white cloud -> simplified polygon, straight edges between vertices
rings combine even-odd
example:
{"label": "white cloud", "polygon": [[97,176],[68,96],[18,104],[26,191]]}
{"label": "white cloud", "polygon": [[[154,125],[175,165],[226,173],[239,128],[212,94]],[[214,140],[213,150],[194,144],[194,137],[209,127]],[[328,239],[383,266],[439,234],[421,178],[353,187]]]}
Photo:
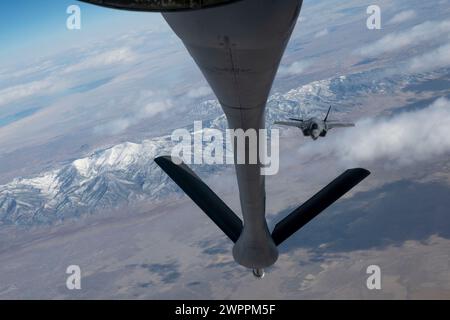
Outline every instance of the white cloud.
{"label": "white cloud", "polygon": [[[48,96],[71,87],[70,82],[77,83],[73,79],[61,77],[61,73],[67,73],[80,71],[117,64],[130,62],[135,60],[136,56],[128,47],[109,50],[99,54],[93,54],[81,62],[67,67],[61,71],[55,69],[52,75],[48,76],[43,75],[43,79],[27,82],[4,88],[0,90],[0,106],[16,102],[22,99],[39,96]],[[31,73],[43,73],[49,69],[49,62],[45,62],[43,66],[26,69],[19,71],[11,76],[23,77]]]}
{"label": "white cloud", "polygon": [[187,96],[190,98],[194,99],[201,98],[209,96],[213,93],[210,87],[206,86],[201,86],[203,87],[194,88],[188,91]]}
{"label": "white cloud", "polygon": [[26,83],[6,88],[0,91],[0,106],[12,103],[22,99],[31,97],[37,95],[48,95],[49,93],[53,93],[65,87],[64,82],[58,81],[51,78],[47,78],[47,79]]}
{"label": "white cloud", "polygon": [[23,78],[35,74],[41,75],[58,67],[53,60],[45,59],[44,60],[36,62],[32,64],[26,66],[22,66],[18,69],[14,68],[7,70],[0,71],[0,78],[9,78],[7,79],[16,78]]}
{"label": "white cloud", "polygon": [[163,112],[171,108],[173,105],[172,101],[169,98],[165,100],[153,102],[148,103],[141,111],[138,115],[139,118],[147,118],[155,116],[158,114]]}
{"label": "white cloud", "polygon": [[137,124],[142,120],[151,118],[172,108],[175,104],[169,99],[163,99],[156,93],[149,91],[145,92],[142,92],[137,100],[133,102],[128,102],[134,104],[130,108],[130,116],[125,116],[121,118],[115,119],[105,124],[100,125],[93,129],[96,134],[118,134],[123,132],[132,126]]}
{"label": "white cloud", "polygon": [[133,61],[136,59],[136,55],[131,49],[127,47],[109,50],[108,50],[99,54],[95,54],[88,57],[83,61],[68,67],[65,70],[66,73],[82,71],[84,70],[108,66],[115,64],[128,63]]}
{"label": "white cloud", "polygon": [[413,10],[405,10],[407,11],[403,11],[395,15],[388,23],[391,24],[399,24],[405,22],[414,18],[417,16],[415,11]]}
{"label": "white cloud", "polygon": [[450,65],[450,42],[448,44],[441,46],[422,55],[411,59],[407,67],[410,72],[422,72],[431,71],[435,69],[449,67]]}
{"label": "white cloud", "polygon": [[131,120],[133,119],[126,118],[122,118],[124,119],[116,119],[105,124],[97,126],[98,127],[94,128],[94,132],[101,135],[113,135],[121,133],[128,129],[128,128],[134,124],[135,123]]}
{"label": "white cloud", "polygon": [[324,29],[320,31],[315,34],[314,37],[317,38],[323,37],[329,34],[329,33],[328,29]]}
{"label": "white cloud", "polygon": [[403,166],[422,161],[431,160],[439,156],[450,154],[450,100],[440,98],[426,108],[418,111],[401,113],[391,118],[383,119],[367,119],[359,122],[355,128],[347,129],[337,129],[331,132],[326,138],[314,143],[304,145],[300,150],[300,154],[318,157],[326,153],[335,155],[339,161],[347,166],[358,166],[383,160],[388,166]]}
{"label": "white cloud", "polygon": [[406,31],[392,33],[385,36],[372,44],[363,47],[357,50],[356,53],[363,56],[371,57],[380,55],[380,54],[393,52],[407,47],[419,44],[423,42],[443,37],[447,37],[450,32],[450,20],[446,20],[439,22],[430,22],[430,21],[417,25]]}
{"label": "white cloud", "polygon": [[279,73],[282,75],[298,75],[304,73],[307,69],[312,63],[313,62],[306,60],[302,60],[304,61],[297,61],[287,66],[281,66],[279,69]]}

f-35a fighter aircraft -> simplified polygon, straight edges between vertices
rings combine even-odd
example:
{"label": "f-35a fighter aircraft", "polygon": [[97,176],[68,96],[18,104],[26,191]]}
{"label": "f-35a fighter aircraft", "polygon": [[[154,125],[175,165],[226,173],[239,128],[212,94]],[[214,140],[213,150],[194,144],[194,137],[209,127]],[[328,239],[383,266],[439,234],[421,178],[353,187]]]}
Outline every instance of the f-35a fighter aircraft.
{"label": "f-35a fighter aircraft", "polygon": [[299,128],[303,133],[304,137],[310,137],[314,140],[316,140],[320,137],[324,137],[327,135],[328,131],[334,128],[354,127],[356,125],[353,123],[349,123],[336,121],[332,121],[328,120],[329,115],[331,110],[331,105],[325,117],[323,120],[314,117],[306,120],[293,118],[288,119],[292,121],[276,121],[274,124],[290,126]]}
{"label": "f-35a fighter aircraft", "polygon": [[[117,9],[163,12],[163,17],[182,41],[210,85],[220,103],[228,121],[229,128],[236,130],[259,130],[264,128],[266,103],[282,57],[298,19],[303,0],[97,0],[82,0],[82,1]],[[271,266],[278,260],[278,246],[363,180],[370,174],[367,170],[358,168],[348,170],[278,223],[272,231],[269,230],[266,219],[266,205],[265,176],[260,173],[265,159],[258,159],[257,163],[248,163],[240,164],[236,161],[238,152],[235,147],[235,164],[243,221],[185,164],[175,164],[169,156],[158,157],[154,160],[172,179],[234,243],[233,256],[237,263],[251,269],[256,277],[262,277],[264,273],[263,269]],[[250,142],[246,139],[244,154],[249,155],[251,147]]]}

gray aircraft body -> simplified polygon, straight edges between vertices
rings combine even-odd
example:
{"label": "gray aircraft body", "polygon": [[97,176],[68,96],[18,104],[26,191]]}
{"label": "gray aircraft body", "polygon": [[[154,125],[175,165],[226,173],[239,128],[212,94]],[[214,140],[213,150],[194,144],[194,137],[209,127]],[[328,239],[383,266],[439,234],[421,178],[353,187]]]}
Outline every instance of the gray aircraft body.
{"label": "gray aircraft body", "polygon": [[[163,17],[182,41],[210,85],[218,99],[228,120],[229,129],[263,129],[265,121],[265,106],[282,57],[298,18],[302,5],[301,0],[184,1],[179,0],[180,6],[170,7],[160,5]],[[170,156],[156,158],[155,161],[234,243],[233,254],[235,261],[241,265],[253,270],[255,276],[260,277],[264,275],[263,269],[272,266],[278,258],[278,246],[321,212],[369,175],[366,169],[352,169],[347,171],[277,224],[271,233],[266,222],[266,203],[265,178],[261,173],[263,159],[258,159],[257,164],[235,164],[243,221],[191,170],[185,164],[177,165],[171,161]],[[128,0],[82,0],[95,4],[122,9],[155,11],[155,2],[176,4],[178,1]],[[245,144],[245,155],[249,154],[250,147],[248,139]],[[187,4],[184,11],[180,11],[183,3]]]}
{"label": "gray aircraft body", "polygon": [[325,137],[330,129],[337,128],[353,127],[356,125],[353,123],[336,121],[332,121],[328,120],[329,115],[331,110],[331,105],[326,116],[323,120],[315,117],[308,119],[304,120],[302,119],[290,118],[289,121],[276,121],[274,124],[296,127],[300,129],[305,137],[310,137],[314,140],[316,140],[320,137]]}

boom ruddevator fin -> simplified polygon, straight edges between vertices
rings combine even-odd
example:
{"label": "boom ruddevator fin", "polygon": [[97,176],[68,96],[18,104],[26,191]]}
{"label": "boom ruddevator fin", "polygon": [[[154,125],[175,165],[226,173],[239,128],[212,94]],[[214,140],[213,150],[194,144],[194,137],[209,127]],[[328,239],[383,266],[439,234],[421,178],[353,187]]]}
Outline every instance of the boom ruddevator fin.
{"label": "boom ruddevator fin", "polygon": [[320,191],[310,199],[291,213],[276,225],[272,233],[272,237],[276,245],[278,246],[299,230],[323,211],[362,181],[371,174],[369,171],[361,168],[349,169]]}
{"label": "boom ruddevator fin", "polygon": [[179,165],[175,164],[170,156],[162,156],[164,157],[159,157],[154,160],[157,164],[164,171],[208,216],[234,243],[238,240],[243,228],[242,220],[191,170],[186,164],[182,163]]}

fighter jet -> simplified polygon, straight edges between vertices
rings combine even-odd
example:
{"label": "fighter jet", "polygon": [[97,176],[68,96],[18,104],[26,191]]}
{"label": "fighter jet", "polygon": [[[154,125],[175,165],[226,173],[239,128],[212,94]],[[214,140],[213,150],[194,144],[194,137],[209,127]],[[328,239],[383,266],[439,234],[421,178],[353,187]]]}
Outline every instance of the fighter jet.
{"label": "fighter jet", "polygon": [[326,115],[324,119],[322,120],[315,117],[306,120],[293,118],[288,119],[292,121],[277,121],[273,124],[290,126],[299,128],[303,133],[304,137],[310,137],[314,140],[316,140],[320,137],[324,137],[327,135],[328,131],[334,128],[354,127],[356,125],[353,123],[349,123],[336,121],[332,121],[328,120],[329,115],[332,107],[330,106]]}
{"label": "fighter jet", "polygon": [[[264,128],[266,103],[282,57],[298,19],[303,0],[242,0],[238,1],[226,0],[81,0],[92,4],[122,9],[148,11],[161,11],[164,19],[178,36],[212,88],[227,118],[230,129],[257,130]],[[370,174],[367,170],[359,168],[348,170],[278,223],[272,231],[269,230],[266,219],[266,205],[265,176],[260,173],[264,165],[264,159],[258,159],[256,164],[234,162],[236,172],[243,220],[228,207],[186,164],[172,161],[171,156],[162,156],[154,160],[172,179],[234,243],[233,256],[237,263],[252,270],[254,275],[259,278],[263,277],[265,268],[274,265],[278,258],[278,247],[301,228],[363,180]],[[247,138],[245,145],[245,155],[252,148]],[[235,161],[238,155],[235,148]]]}

